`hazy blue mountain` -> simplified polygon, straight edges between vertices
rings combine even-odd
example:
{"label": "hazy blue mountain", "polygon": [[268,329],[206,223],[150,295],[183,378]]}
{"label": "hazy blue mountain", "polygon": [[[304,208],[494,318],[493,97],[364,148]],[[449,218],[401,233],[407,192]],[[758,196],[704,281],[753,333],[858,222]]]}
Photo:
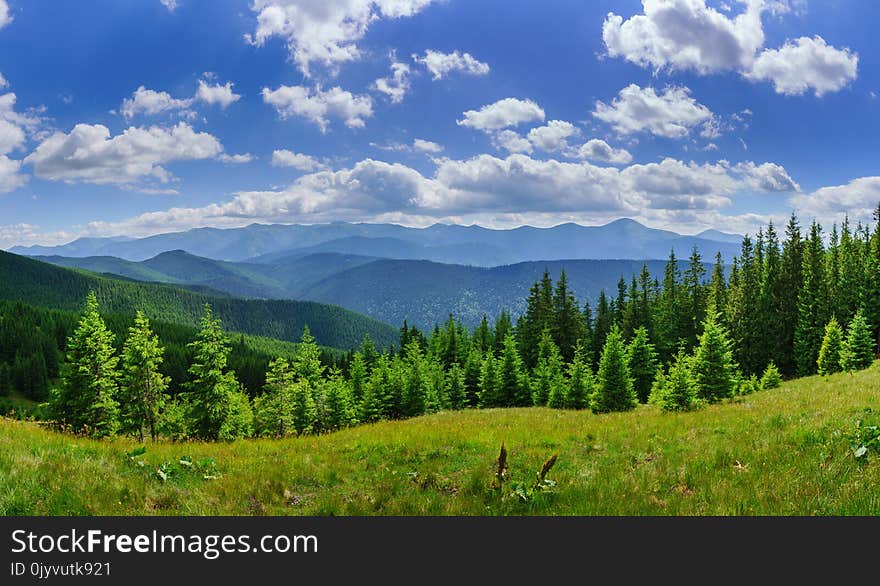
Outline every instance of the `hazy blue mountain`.
{"label": "hazy blue mountain", "polygon": [[[434,324],[444,321],[451,312],[469,326],[477,325],[485,313],[492,320],[504,307],[516,317],[525,310],[525,300],[533,283],[548,269],[555,282],[564,268],[573,292],[581,304],[588,301],[595,307],[595,302],[601,290],[616,298],[618,280],[623,276],[629,285],[631,276],[641,271],[643,261],[621,260],[569,260],[528,262],[492,268],[473,267],[429,262],[385,259],[376,261],[335,274],[314,285],[301,298],[340,305],[389,323],[401,324],[404,319],[421,328],[432,328]],[[665,261],[647,261],[650,273],[662,281]],[[706,262],[707,279],[713,268]],[[682,272],[687,268],[687,262],[680,263]]]}
{"label": "hazy blue mountain", "polygon": [[79,269],[73,270],[0,251],[0,299],[24,302],[36,306],[76,311],[81,310],[88,292],[95,291],[103,311],[130,314],[140,309],[153,319],[197,327],[206,303],[210,303],[228,330],[297,342],[307,325],[320,344],[348,350],[358,345],[365,334],[369,334],[379,345],[386,346],[397,341],[397,328],[341,307],[307,301],[273,300],[247,300],[213,293],[209,290],[199,293],[173,285],[139,282],[128,279],[110,278]]}
{"label": "hazy blue mountain", "polygon": [[[712,258],[718,250],[729,260],[738,250],[738,237],[712,231],[695,236],[684,236],[668,231],[649,228],[629,219],[622,219],[603,226],[582,226],[570,223],[548,228],[523,227],[507,230],[495,230],[482,227],[438,224],[425,228],[411,228],[390,224],[366,224],[336,223],[312,225],[254,225],[233,229],[202,228],[138,239],[82,239],[58,247],[14,247],[11,252],[29,255],[55,255],[68,257],[111,256],[134,261],[146,260],[168,251],[181,250],[194,255],[218,260],[235,261],[251,260],[263,264],[271,264],[281,259],[323,252],[404,259],[418,259],[477,266],[496,266],[527,261],[573,258],[592,259],[665,259],[672,247],[680,257],[686,257],[694,245],[698,246],[705,258]],[[705,237],[717,236],[721,241]]]}
{"label": "hazy blue mountain", "polygon": [[731,243],[739,245],[741,243],[743,236],[738,234],[731,233],[727,233],[712,229],[711,229],[698,233],[696,237],[703,239],[721,242]]}

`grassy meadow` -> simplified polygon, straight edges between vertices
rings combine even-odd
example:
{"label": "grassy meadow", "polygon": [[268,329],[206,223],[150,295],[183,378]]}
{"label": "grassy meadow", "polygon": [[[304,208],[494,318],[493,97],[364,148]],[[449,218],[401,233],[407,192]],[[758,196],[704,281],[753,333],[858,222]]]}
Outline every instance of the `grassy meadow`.
{"label": "grassy meadow", "polygon": [[[0,419],[0,515],[875,515],[880,514],[880,454],[875,448],[856,458],[853,434],[859,421],[880,424],[880,363],[859,373],[799,379],[769,390],[690,413],[668,414],[646,405],[632,412],[606,415],[538,408],[473,410],[441,413],[409,420],[362,426],[328,435],[279,440],[249,440],[232,443],[138,443],[129,439],[94,441],[48,431],[35,423]],[[556,485],[523,498],[514,493],[515,482],[531,487],[543,463],[554,453],[559,457],[547,476]],[[499,491],[491,487],[501,442],[508,449],[508,478]]]}

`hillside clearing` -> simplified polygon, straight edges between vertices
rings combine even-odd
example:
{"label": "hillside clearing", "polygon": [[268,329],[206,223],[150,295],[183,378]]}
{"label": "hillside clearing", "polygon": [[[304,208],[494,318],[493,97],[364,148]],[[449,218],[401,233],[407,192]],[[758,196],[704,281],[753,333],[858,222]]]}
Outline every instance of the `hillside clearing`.
{"label": "hillside clearing", "polygon": [[[608,515],[880,515],[880,458],[874,451],[856,460],[850,440],[858,420],[880,420],[880,364],[869,369],[855,374],[805,378],[731,402],[684,414],[663,414],[653,406],[640,406],[635,412],[605,415],[542,408],[473,410],[435,414],[415,419],[362,426],[329,435],[281,440],[247,440],[229,444],[173,443],[146,444],[145,455],[126,456],[141,445],[127,439],[98,442],[50,432],[35,424],[0,419],[0,515],[494,515],[499,514]],[[557,483],[552,491],[523,502],[504,487],[505,498],[489,488],[500,443],[507,445],[510,481],[532,484],[543,462],[554,453],[559,458],[548,477]]]}

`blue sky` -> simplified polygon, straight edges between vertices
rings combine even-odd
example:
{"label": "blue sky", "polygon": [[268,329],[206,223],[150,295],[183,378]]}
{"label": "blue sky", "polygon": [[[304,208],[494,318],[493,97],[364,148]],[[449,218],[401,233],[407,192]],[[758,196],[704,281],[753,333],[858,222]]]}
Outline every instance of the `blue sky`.
{"label": "blue sky", "polygon": [[323,0],[0,0],[0,249],[19,244],[64,242],[84,235],[143,235],[202,226],[241,226],[256,222],[386,221],[419,226],[441,221],[500,227],[562,223],[600,224],[625,215],[654,226],[692,233],[708,228],[745,232],[770,219],[781,220],[795,209],[805,220],[838,221],[845,213],[867,222],[880,197],[876,141],[880,131],[880,68],[872,23],[880,22],[880,4],[855,0],[609,0],[605,1]]}

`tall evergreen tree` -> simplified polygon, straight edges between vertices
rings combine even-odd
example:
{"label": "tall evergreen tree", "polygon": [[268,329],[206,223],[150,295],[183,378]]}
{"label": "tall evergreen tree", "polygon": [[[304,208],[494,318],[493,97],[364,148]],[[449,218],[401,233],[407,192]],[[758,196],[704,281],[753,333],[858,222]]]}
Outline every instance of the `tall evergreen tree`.
{"label": "tall evergreen tree", "polygon": [[149,320],[142,312],[138,311],[123,348],[122,359],[122,372],[120,394],[120,423],[123,431],[136,433],[142,441],[145,428],[154,442],[157,438],[159,416],[165,405],[169,378],[160,371],[163,361],[163,350],[155,333],[151,330]]}
{"label": "tall evergreen tree", "polygon": [[835,317],[833,315],[825,328],[824,335],[817,362],[817,369],[819,374],[824,376],[841,371],[840,361],[843,338],[843,333]]}
{"label": "tall evergreen tree", "polygon": [[[541,279],[534,283],[530,291],[525,312],[517,321],[516,335],[522,358],[528,368],[533,368],[537,361],[537,346],[542,332],[546,329],[552,332],[555,328],[553,286],[549,273],[546,268]],[[499,347],[503,352],[504,339],[509,331],[496,332],[496,355],[500,356]]]}
{"label": "tall evergreen tree", "polygon": [[626,411],[635,408],[637,401],[627,362],[626,351],[619,329],[614,325],[608,335],[602,353],[599,365],[597,386],[591,401],[592,410],[597,413],[602,413],[614,411]]}
{"label": "tall evergreen tree", "polygon": [[793,212],[786,230],[786,238],[783,246],[779,279],[774,292],[774,309],[777,313],[777,340],[779,345],[776,364],[783,374],[791,376],[797,372],[797,361],[794,349],[794,343],[799,317],[798,301],[804,281],[803,271],[804,265],[804,244],[799,223]]}
{"label": "tall evergreen tree", "polygon": [[190,380],[185,385],[189,418],[194,436],[204,440],[234,439],[245,434],[247,430],[247,412],[251,409],[233,371],[227,370],[230,347],[228,339],[222,330],[220,320],[214,317],[211,306],[206,304],[204,313],[196,340],[188,345],[193,351],[194,359],[189,369]]}
{"label": "tall evergreen tree", "polygon": [[508,336],[505,341],[504,348],[500,361],[499,370],[499,384],[500,406],[528,406],[532,404],[532,397],[525,380],[522,364],[516,342],[513,336]]}
{"label": "tall evergreen tree", "polygon": [[682,309],[685,313],[683,321],[683,329],[682,336],[686,341],[689,348],[695,346],[700,330],[700,326],[705,318],[707,302],[707,292],[703,282],[706,272],[699,249],[694,246],[689,260],[689,264],[683,278],[683,285],[685,301],[682,305]]}
{"label": "tall evergreen tree", "polygon": [[695,405],[697,394],[697,385],[692,375],[689,358],[681,348],[669,368],[668,375],[663,373],[662,367],[658,372],[650,396],[650,402],[660,406],[661,410],[669,412],[686,411],[691,410]]}
{"label": "tall evergreen tree", "polygon": [[448,390],[447,389],[449,409],[457,410],[463,409],[468,406],[465,369],[458,364],[454,364],[449,371],[447,376]]}
{"label": "tall evergreen tree", "polygon": [[841,369],[846,372],[850,372],[867,368],[874,362],[874,343],[871,329],[867,323],[861,310],[855,314],[848,327],[846,337],[841,346],[840,359]]}
{"label": "tall evergreen tree", "polygon": [[698,397],[710,402],[716,402],[733,396],[737,379],[737,366],[734,360],[727,333],[723,327],[718,322],[716,313],[707,315],[695,354],[691,363],[691,369]]}
{"label": "tall evergreen tree", "polygon": [[657,305],[657,346],[661,359],[665,360],[672,356],[679,345],[679,341],[686,335],[686,325],[689,319],[684,306],[684,294],[682,290],[681,275],[674,249],[670,251],[670,255],[665,267],[663,285]]}
{"label": "tall evergreen tree", "polygon": [[562,269],[556,288],[553,300],[554,313],[553,322],[551,323],[554,340],[559,349],[564,361],[569,362],[573,359],[576,346],[583,335],[583,318],[580,312],[578,303],[573,294],[568,287],[568,282],[566,274]]}
{"label": "tall evergreen tree", "polygon": [[538,350],[538,361],[533,373],[532,387],[533,393],[533,403],[538,406],[547,405],[553,388],[561,390],[563,382],[562,359],[559,351],[550,334],[549,330],[545,330],[539,343]]}
{"label": "tall evergreen tree", "polygon": [[67,362],[62,371],[61,388],[50,398],[50,408],[56,421],[69,425],[74,432],[85,432],[94,437],[105,437],[115,435],[119,425],[119,409],[116,397],[118,389],[116,368],[119,360],[113,345],[114,337],[99,314],[97,298],[94,292],[90,292],[87,297],[85,310],[74,333],[67,341]]}
{"label": "tall evergreen tree", "polygon": [[627,358],[635,392],[640,403],[647,403],[658,365],[657,354],[653,345],[650,341],[646,327],[639,327],[627,349]]}
{"label": "tall evergreen tree", "polygon": [[568,367],[568,377],[564,403],[566,408],[580,410],[590,408],[592,395],[595,391],[595,380],[584,349],[578,344],[573,360]]}
{"label": "tall evergreen tree", "polygon": [[825,326],[828,322],[830,317],[828,310],[828,281],[826,277],[826,267],[825,252],[819,224],[814,221],[811,226],[809,236],[804,245],[802,273],[802,284],[797,300],[797,324],[793,341],[793,350],[797,366],[797,373],[803,377],[817,372],[817,362],[824,335]]}
{"label": "tall evergreen tree", "polygon": [[351,386],[344,378],[338,370],[332,370],[329,377],[324,383],[324,389],[325,413],[322,428],[327,431],[332,431],[349,427],[357,421]]}
{"label": "tall evergreen tree", "polygon": [[707,294],[707,311],[715,311],[723,319],[723,313],[727,308],[727,279],[725,273],[725,266],[722,254],[718,251],[715,261]]}
{"label": "tall evergreen tree", "polygon": [[284,358],[277,358],[269,363],[266,375],[266,382],[261,395],[257,396],[254,402],[254,425],[256,434],[262,436],[284,437],[295,432],[293,408],[293,387],[295,380],[293,372],[288,361]]}
{"label": "tall evergreen tree", "polygon": [[483,408],[502,406],[502,399],[500,389],[501,384],[500,380],[498,360],[493,353],[488,353],[483,362],[481,373],[480,387],[479,406]]}
{"label": "tall evergreen tree", "polygon": [[494,340],[494,352],[496,357],[500,357],[504,348],[504,343],[508,335],[512,335],[514,332],[513,327],[509,313],[503,309],[495,323]]}
{"label": "tall evergreen tree", "polygon": [[475,407],[479,406],[480,389],[483,361],[483,354],[476,348],[472,348],[464,367],[464,380],[465,406],[470,407]]}

